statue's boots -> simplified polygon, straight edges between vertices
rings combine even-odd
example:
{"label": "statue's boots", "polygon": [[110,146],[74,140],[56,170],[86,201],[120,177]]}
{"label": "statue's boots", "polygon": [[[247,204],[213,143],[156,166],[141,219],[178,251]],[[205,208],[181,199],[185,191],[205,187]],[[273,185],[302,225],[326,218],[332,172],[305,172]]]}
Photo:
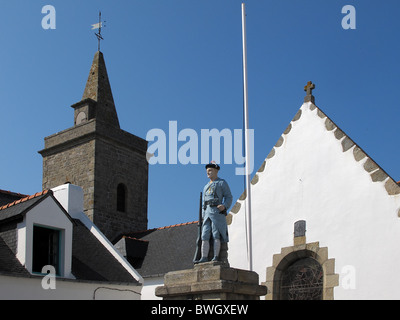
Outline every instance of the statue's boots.
{"label": "statue's boots", "polygon": [[221,242],[220,239],[214,239],[214,256],[212,260],[213,261],[218,261],[219,254],[221,246]]}
{"label": "statue's boots", "polygon": [[201,259],[197,262],[199,263],[208,262],[208,256],[209,250],[210,244],[209,246],[209,241],[204,241],[203,239],[201,249]]}

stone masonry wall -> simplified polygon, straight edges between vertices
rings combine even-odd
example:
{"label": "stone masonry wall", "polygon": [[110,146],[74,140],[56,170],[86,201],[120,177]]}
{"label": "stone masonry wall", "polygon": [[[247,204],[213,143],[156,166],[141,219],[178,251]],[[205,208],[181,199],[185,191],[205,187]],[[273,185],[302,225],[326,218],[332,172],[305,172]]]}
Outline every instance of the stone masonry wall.
{"label": "stone masonry wall", "polygon": [[84,194],[84,208],[85,212],[92,221],[93,219],[94,189],[95,145],[95,140],[91,140],[86,142],[56,153],[48,155],[43,157],[43,180],[42,185],[43,189],[50,189],[67,182],[80,186],[83,190]]}
{"label": "stone masonry wall", "polygon": [[[94,120],[87,122],[45,138],[45,149],[39,152],[43,155],[43,189],[49,189],[68,182],[82,187],[84,194],[84,212],[100,229],[110,240],[125,232],[143,230],[147,228],[148,164],[146,158],[147,142],[142,139],[120,129],[113,128]],[[126,212],[117,212],[117,187],[122,182],[126,188]]]}
{"label": "stone masonry wall", "polygon": [[[121,146],[102,138],[96,141],[95,196],[95,214],[94,223],[100,227],[110,240],[123,233],[147,229],[147,204],[148,182],[148,164],[146,160],[145,155],[131,149]],[[122,183],[126,188],[126,207],[125,212],[117,211],[117,186]]]}

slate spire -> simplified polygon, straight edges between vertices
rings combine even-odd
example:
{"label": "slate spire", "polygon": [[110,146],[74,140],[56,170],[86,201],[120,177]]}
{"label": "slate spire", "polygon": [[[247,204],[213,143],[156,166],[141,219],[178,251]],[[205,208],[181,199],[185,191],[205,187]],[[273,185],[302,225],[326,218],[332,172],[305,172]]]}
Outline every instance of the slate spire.
{"label": "slate spire", "polygon": [[108,124],[119,128],[119,122],[113,98],[111,87],[109,81],[104,58],[102,51],[97,51],[94,56],[93,60],[82,98],[82,101],[88,99],[88,98],[94,100],[96,104],[95,118]]}

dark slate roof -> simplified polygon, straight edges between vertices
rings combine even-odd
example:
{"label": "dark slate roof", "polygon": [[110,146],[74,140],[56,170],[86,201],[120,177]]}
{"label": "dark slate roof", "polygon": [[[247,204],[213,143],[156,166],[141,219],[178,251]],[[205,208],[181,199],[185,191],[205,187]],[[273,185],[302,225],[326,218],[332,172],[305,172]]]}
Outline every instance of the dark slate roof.
{"label": "dark slate roof", "polygon": [[21,276],[30,276],[29,272],[21,264],[14,253],[16,249],[16,227],[18,222],[22,220],[23,216],[27,211],[45,198],[51,195],[53,193],[46,190],[31,196],[27,196],[13,201],[7,204],[0,206],[0,273]]}
{"label": "dark slate roof", "polygon": [[125,235],[114,245],[127,259],[136,270],[144,277],[164,275],[167,272],[193,268],[193,260],[196,248],[196,241],[198,234],[198,228],[197,221],[172,226],[148,230],[141,232],[136,232]]}
{"label": "dark slate roof", "polygon": [[[108,282],[139,283],[115,258],[85,226],[77,219],[72,219],[60,204],[59,206],[73,223],[72,258],[72,274],[79,280],[83,280]],[[0,273],[18,276],[30,276],[30,274],[15,256],[16,238],[16,231],[17,223],[22,219],[24,214],[46,198],[50,196],[58,203],[51,190],[46,190],[31,196],[21,199],[0,207]]]}
{"label": "dark slate roof", "polygon": [[52,190],[45,190],[28,197],[23,198],[7,204],[0,207],[0,224],[7,222],[12,220],[21,218],[26,212],[41,201],[48,196],[52,195]]}
{"label": "dark slate roof", "polygon": [[80,220],[75,220],[76,224],[74,225],[73,232],[72,265],[72,273],[77,279],[114,282],[139,283],[128,272],[97,239],[81,222]]}
{"label": "dark slate roof", "polygon": [[24,268],[10,248],[8,246],[2,237],[0,235],[0,273],[5,274],[10,274],[24,276],[29,276],[29,272]]}
{"label": "dark slate roof", "polygon": [[28,196],[23,194],[22,194],[4,190],[0,190],[0,207],[4,205],[15,201],[24,198]]}

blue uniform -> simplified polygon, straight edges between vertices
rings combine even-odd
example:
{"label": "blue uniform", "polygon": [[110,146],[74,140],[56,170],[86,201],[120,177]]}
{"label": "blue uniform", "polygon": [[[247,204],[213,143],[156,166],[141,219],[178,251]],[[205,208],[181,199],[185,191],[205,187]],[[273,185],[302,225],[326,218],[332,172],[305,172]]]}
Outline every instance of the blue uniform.
{"label": "blue uniform", "polygon": [[217,206],[220,204],[224,205],[227,211],[231,205],[233,198],[227,182],[224,179],[218,178],[217,179],[208,183],[203,190],[203,207],[202,216],[203,220],[202,231],[202,241],[210,240],[211,233],[214,239],[219,239],[223,242],[229,242],[228,232],[225,214],[221,214]]}

